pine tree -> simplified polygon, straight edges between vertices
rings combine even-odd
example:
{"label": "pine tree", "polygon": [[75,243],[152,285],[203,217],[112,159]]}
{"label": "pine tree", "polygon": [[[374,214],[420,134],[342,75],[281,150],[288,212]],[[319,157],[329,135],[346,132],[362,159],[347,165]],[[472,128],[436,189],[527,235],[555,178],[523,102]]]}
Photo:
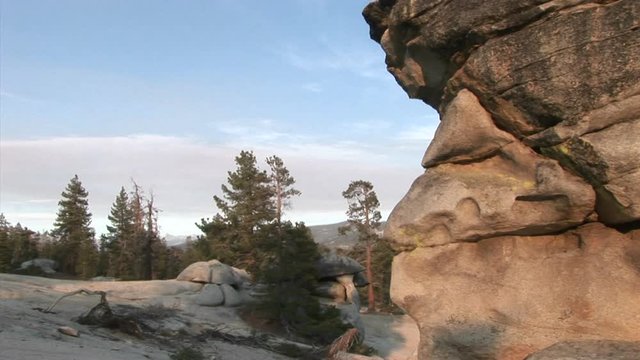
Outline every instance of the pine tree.
{"label": "pine tree", "polygon": [[255,156],[252,151],[242,151],[235,159],[237,167],[235,171],[228,172],[227,185],[222,185],[223,198],[214,195],[214,200],[221,213],[215,216],[213,220],[209,221],[204,220],[198,225],[212,245],[213,255],[221,261],[226,261],[236,266],[254,270],[258,260],[255,243],[255,235],[261,226],[273,221],[275,215],[275,211],[272,201],[273,194],[269,186],[269,178],[266,172],[258,169]]}
{"label": "pine tree", "polygon": [[108,255],[109,262],[107,274],[115,277],[130,278],[134,278],[133,264],[135,257],[133,238],[134,227],[134,216],[130,204],[128,195],[124,187],[122,187],[113,204],[108,219],[110,223],[107,227],[106,241],[105,245]]}
{"label": "pine tree", "polygon": [[154,205],[154,197],[146,198],[142,188],[132,179],[133,190],[129,193],[122,187],[112,207],[108,218],[111,224],[107,226],[108,233],[104,240],[104,247],[109,259],[108,275],[130,280],[135,279],[152,279],[154,274],[155,254],[165,251],[158,247],[160,240],[158,232],[158,210]]}
{"label": "pine tree", "polygon": [[338,310],[332,307],[325,308],[321,306],[317,298],[313,297],[312,293],[316,285],[316,271],[314,264],[320,255],[317,244],[313,240],[310,232],[303,223],[293,224],[289,221],[281,223],[272,223],[261,228],[259,246],[263,255],[261,264],[256,275],[258,280],[267,285],[267,295],[255,306],[262,316],[276,322],[284,329],[295,333],[311,340],[325,344],[330,342],[346,331],[346,326],[341,322]]}
{"label": "pine tree", "polygon": [[142,188],[132,179],[133,189],[130,198],[130,209],[133,215],[133,222],[132,245],[130,252],[133,255],[134,259],[130,264],[133,274],[132,278],[139,279],[143,277],[143,257],[144,245],[146,241],[146,235],[145,220],[146,216],[145,211],[145,200]]}
{"label": "pine tree", "polygon": [[57,237],[57,252],[56,257],[63,271],[69,274],[78,275],[85,278],[94,276],[97,252],[94,240],[94,230],[90,227],[91,221],[91,214],[88,210],[88,193],[83,187],[76,174],[62,193],[62,199],[58,202],[59,207],[52,234]]}
{"label": "pine tree", "polygon": [[10,231],[11,225],[5,218],[4,214],[0,213],[0,272],[9,272],[11,269],[13,253],[13,247],[10,241],[9,233]]}
{"label": "pine tree", "polygon": [[9,230],[9,243],[13,244],[12,265],[13,268],[19,267],[21,263],[38,257],[37,243],[34,235],[35,233],[19,223]]}
{"label": "pine tree", "polygon": [[141,244],[141,274],[140,278],[146,280],[151,280],[153,276],[153,264],[155,263],[154,258],[155,249],[160,240],[158,232],[157,219],[158,210],[154,206],[154,198],[152,193],[149,199],[146,200],[145,211],[145,220],[143,238],[142,236],[143,241]]}
{"label": "pine tree", "polygon": [[[340,229],[343,233],[349,228],[357,231],[360,241],[365,244],[366,258],[365,266],[368,279],[373,279],[372,264],[372,249],[374,245],[379,239],[377,232],[380,226],[381,215],[378,209],[380,205],[375,192],[371,183],[363,180],[357,180],[350,183],[347,189],[342,194],[348,203],[347,217],[349,225],[345,228]],[[368,284],[368,308],[370,312],[375,312],[375,294],[373,284]]]}
{"label": "pine tree", "polygon": [[273,155],[266,160],[271,172],[269,176],[270,180],[270,186],[274,202],[276,222],[281,224],[284,209],[290,206],[289,199],[294,196],[298,196],[302,193],[300,191],[292,187],[295,182],[294,178],[290,174],[288,169],[284,165],[283,161],[277,156]]}

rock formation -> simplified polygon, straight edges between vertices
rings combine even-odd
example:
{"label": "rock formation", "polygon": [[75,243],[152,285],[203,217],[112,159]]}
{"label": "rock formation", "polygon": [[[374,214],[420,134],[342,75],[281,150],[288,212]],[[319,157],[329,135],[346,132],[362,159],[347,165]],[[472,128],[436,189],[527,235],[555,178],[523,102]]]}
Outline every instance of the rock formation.
{"label": "rock formation", "polygon": [[176,278],[177,281],[185,281],[205,284],[196,296],[195,302],[199,305],[204,306],[217,306],[222,305],[231,307],[240,305],[243,301],[244,288],[252,279],[245,270],[232,267],[214,259],[209,261],[202,261],[193,263],[186,267]]}
{"label": "rock formation", "polygon": [[341,256],[334,253],[330,253],[322,256],[316,263],[315,266],[317,273],[319,284],[316,290],[317,295],[332,298],[338,301],[346,301],[355,305],[358,311],[360,308],[360,300],[356,287],[361,287],[370,284],[364,273],[365,268],[355,260],[346,256]]}
{"label": "rock formation", "polygon": [[420,359],[521,359],[558,341],[597,340],[640,341],[640,170],[640,2],[633,0],[377,0],[364,8],[372,39],[382,44],[388,69],[411,98],[420,99],[437,109],[442,121],[421,162],[425,170],[390,215],[385,234],[400,252],[393,263],[392,298],[417,321],[421,334]]}

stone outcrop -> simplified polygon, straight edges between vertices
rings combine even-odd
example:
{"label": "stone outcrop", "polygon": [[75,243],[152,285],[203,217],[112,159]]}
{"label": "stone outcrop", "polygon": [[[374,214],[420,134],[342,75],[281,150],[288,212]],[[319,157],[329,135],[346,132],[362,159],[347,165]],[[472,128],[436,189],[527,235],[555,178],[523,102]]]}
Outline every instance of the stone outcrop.
{"label": "stone outcrop", "polygon": [[195,262],[186,268],[177,276],[176,280],[181,281],[188,281],[201,283],[218,284],[226,284],[241,288],[242,285],[251,281],[249,274],[245,270],[236,268],[225,264],[219,261],[214,259],[215,260]]}
{"label": "stone outcrop", "polygon": [[425,170],[390,215],[385,234],[400,252],[393,264],[392,298],[417,321],[421,332],[420,359],[522,359],[528,354],[563,340],[640,340],[640,220],[640,55],[640,2],[633,0],[377,0],[366,7],[364,13],[372,39],[380,43],[386,55],[387,68],[410,97],[419,99],[439,110],[441,122],[421,162]]}
{"label": "stone outcrop", "polygon": [[316,291],[316,295],[327,297],[339,302],[344,301],[355,304],[356,308],[360,310],[360,300],[356,287],[361,287],[370,284],[364,273],[365,268],[355,260],[349,257],[338,255],[334,253],[329,253],[322,256],[315,264],[316,274],[320,283]]}
{"label": "stone outcrop", "polygon": [[223,305],[229,307],[237,306],[243,303],[244,289],[251,280],[250,275],[244,270],[233,267],[215,260],[196,262],[188,266],[179,274],[176,280],[198,283],[204,283],[204,285],[198,294],[195,295],[195,303],[202,306],[218,306]]}
{"label": "stone outcrop", "polygon": [[27,270],[32,267],[37,268],[45,274],[51,275],[56,273],[56,269],[58,269],[58,264],[55,260],[43,258],[37,258],[35,259],[29,260],[21,263],[19,270]]}

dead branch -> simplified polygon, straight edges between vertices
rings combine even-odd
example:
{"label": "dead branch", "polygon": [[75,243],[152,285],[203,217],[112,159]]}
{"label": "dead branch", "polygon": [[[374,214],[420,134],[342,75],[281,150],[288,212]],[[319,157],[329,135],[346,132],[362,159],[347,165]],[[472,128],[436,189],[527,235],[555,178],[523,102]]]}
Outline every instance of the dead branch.
{"label": "dead branch", "polygon": [[102,291],[93,291],[85,289],[80,289],[75,291],[67,293],[63,295],[55,301],[52,305],[45,309],[40,311],[47,313],[52,313],[53,308],[64,298],[72,296],[83,293],[87,295],[100,295],[100,301],[99,305],[108,305],[106,298],[106,292]]}
{"label": "dead branch", "polygon": [[358,338],[358,331],[355,327],[347,330],[344,334],[337,338],[331,345],[329,349],[328,356],[329,359],[334,359],[339,352],[346,352],[357,342]]}

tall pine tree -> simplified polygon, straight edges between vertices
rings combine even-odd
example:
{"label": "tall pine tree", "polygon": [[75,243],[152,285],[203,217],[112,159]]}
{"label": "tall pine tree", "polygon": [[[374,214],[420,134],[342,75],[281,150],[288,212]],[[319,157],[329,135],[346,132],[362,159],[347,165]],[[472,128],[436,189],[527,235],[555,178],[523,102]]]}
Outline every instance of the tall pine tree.
{"label": "tall pine tree", "polygon": [[106,242],[105,246],[108,254],[108,275],[127,279],[135,276],[132,265],[135,259],[134,245],[133,241],[134,225],[133,212],[131,208],[128,195],[124,187],[122,187],[113,204],[108,219],[110,223],[107,227]]}
{"label": "tall pine tree", "polygon": [[250,151],[242,151],[235,159],[237,170],[228,172],[228,185],[222,184],[223,197],[214,196],[214,201],[221,212],[210,221],[203,220],[199,227],[206,235],[211,244],[213,256],[224,262],[228,262],[235,266],[246,268],[251,271],[256,269],[259,255],[257,251],[255,235],[261,226],[273,221],[275,215],[275,211],[272,201],[273,194],[269,185],[269,177],[266,172],[258,169],[255,155]]}
{"label": "tall pine tree", "polygon": [[158,247],[160,243],[159,233],[157,223],[157,217],[158,211],[155,207],[153,194],[152,193],[145,203],[145,219],[143,232],[141,237],[142,239],[140,250],[141,254],[140,278],[144,280],[150,280],[153,278],[154,266],[157,262],[156,255]]}
{"label": "tall pine tree", "polygon": [[10,272],[12,265],[13,251],[13,247],[10,241],[10,230],[11,226],[9,222],[5,218],[4,214],[0,213],[0,272]]}
{"label": "tall pine tree", "polygon": [[57,251],[56,258],[61,266],[62,272],[87,278],[94,275],[97,257],[97,251],[94,239],[94,230],[90,227],[91,221],[91,214],[88,209],[88,193],[82,185],[77,175],[75,175],[61,194],[62,198],[58,203],[59,207],[52,234],[57,237]]}
{"label": "tall pine tree", "polygon": [[266,159],[266,161],[270,168],[269,181],[274,203],[273,205],[275,210],[275,219],[278,224],[282,222],[282,217],[284,210],[290,205],[289,200],[291,197],[301,195],[300,191],[292,187],[295,182],[294,178],[290,174],[288,169],[284,165],[282,159],[275,155],[274,155]]}
{"label": "tall pine tree", "polygon": [[[381,224],[381,215],[378,209],[380,205],[375,192],[371,183],[363,180],[357,180],[350,183],[348,187],[342,194],[348,203],[348,209],[346,213],[348,217],[348,224],[346,228],[339,229],[343,233],[349,228],[354,230],[358,233],[359,241],[365,245],[366,256],[365,266],[368,279],[373,280],[372,264],[372,252],[373,246],[380,240],[377,231]],[[368,308],[370,312],[375,312],[375,294],[373,285],[371,282],[368,286]]]}

